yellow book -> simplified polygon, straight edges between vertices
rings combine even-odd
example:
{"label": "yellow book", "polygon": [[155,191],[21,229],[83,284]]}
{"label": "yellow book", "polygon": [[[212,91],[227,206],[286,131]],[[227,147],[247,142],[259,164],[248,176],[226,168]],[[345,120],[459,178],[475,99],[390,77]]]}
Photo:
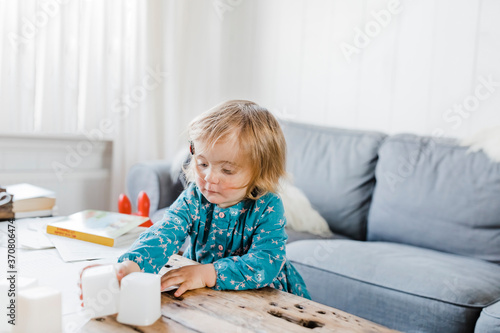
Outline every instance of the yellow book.
{"label": "yellow book", "polygon": [[85,241],[112,247],[115,245],[115,239],[150,219],[147,217],[95,210],[86,210],[71,215],[60,220],[48,224],[46,229],[47,233]]}

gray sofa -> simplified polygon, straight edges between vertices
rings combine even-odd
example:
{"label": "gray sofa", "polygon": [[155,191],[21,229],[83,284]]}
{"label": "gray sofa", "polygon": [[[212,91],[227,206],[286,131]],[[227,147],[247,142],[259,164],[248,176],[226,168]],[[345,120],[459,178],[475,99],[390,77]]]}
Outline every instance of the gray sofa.
{"label": "gray sofa", "polygon": [[[305,233],[289,232],[287,255],[302,275],[314,300],[398,330],[409,332],[500,332],[500,163],[493,163],[483,152],[469,153],[452,140],[404,134],[389,136],[382,133],[331,128],[281,121],[288,147],[288,170],[293,176],[295,185],[305,193],[313,205],[326,220],[335,235],[327,239]],[[180,169],[162,160],[136,164],[129,172],[127,183],[129,194],[134,198],[141,189],[147,191],[151,200],[151,215],[154,222],[160,219],[164,208],[171,204],[183,189]]]}

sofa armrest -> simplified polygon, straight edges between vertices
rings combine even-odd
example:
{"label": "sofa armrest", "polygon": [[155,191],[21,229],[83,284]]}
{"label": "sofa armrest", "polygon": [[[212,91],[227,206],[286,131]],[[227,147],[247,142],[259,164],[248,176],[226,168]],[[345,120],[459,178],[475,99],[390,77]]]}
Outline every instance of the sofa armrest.
{"label": "sofa armrest", "polygon": [[479,319],[477,320],[474,332],[477,333],[500,333],[500,299],[496,302],[482,309]]}
{"label": "sofa armrest", "polygon": [[177,162],[169,162],[162,160],[152,160],[138,163],[132,166],[127,175],[127,192],[131,201],[134,211],[137,211],[137,197],[140,191],[145,191],[150,199],[150,218],[160,209],[167,207],[172,204],[183,190],[183,175],[180,166],[176,167]]}

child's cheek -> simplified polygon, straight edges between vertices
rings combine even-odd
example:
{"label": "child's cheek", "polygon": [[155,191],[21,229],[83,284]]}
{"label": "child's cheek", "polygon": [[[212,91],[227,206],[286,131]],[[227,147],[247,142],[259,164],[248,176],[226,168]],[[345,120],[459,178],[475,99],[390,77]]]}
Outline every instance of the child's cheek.
{"label": "child's cheek", "polygon": [[203,172],[197,167],[195,169],[194,176],[195,174],[195,179],[196,181],[201,180],[204,178]]}
{"label": "child's cheek", "polygon": [[199,187],[203,187],[205,186],[205,182],[201,176],[197,173],[195,179],[195,180]]}

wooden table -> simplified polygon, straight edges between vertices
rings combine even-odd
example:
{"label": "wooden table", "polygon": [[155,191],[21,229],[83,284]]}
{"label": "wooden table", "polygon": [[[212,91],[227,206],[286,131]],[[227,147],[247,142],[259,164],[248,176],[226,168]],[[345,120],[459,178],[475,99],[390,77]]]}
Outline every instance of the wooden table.
{"label": "wooden table", "polygon": [[[90,320],[80,306],[79,296],[81,291],[77,285],[81,269],[91,263],[115,263],[117,258],[98,261],[64,262],[55,248],[35,250],[22,248],[17,248],[16,268],[20,277],[36,278],[39,285],[60,290],[62,295],[62,323],[63,333],[126,332],[214,332],[219,333],[232,332],[395,332],[379,325],[347,313],[300,297],[270,288],[245,291],[217,291],[207,288],[188,291],[179,298],[173,297],[173,291],[162,293],[162,317],[152,325],[145,327],[135,327],[118,323],[115,315]],[[16,221],[19,241],[26,241],[29,235],[27,227],[31,222],[26,219]],[[0,224],[0,257],[7,258],[5,225]],[[176,255],[168,262],[172,267],[198,263]],[[0,279],[5,277],[4,266],[1,266]],[[42,221],[34,221],[38,224]]]}
{"label": "wooden table", "polygon": [[[116,315],[93,319],[85,324],[79,332],[85,333],[108,332],[210,332],[222,333],[227,332],[233,333],[254,332],[396,332],[382,326],[339,310],[287,293],[268,287],[258,290],[234,291],[216,291],[208,288],[204,288],[188,291],[178,298],[173,296],[173,291],[162,293],[162,317],[151,326],[131,326],[116,322]],[[184,266],[195,262],[175,254],[170,260],[168,264],[175,266]]]}

